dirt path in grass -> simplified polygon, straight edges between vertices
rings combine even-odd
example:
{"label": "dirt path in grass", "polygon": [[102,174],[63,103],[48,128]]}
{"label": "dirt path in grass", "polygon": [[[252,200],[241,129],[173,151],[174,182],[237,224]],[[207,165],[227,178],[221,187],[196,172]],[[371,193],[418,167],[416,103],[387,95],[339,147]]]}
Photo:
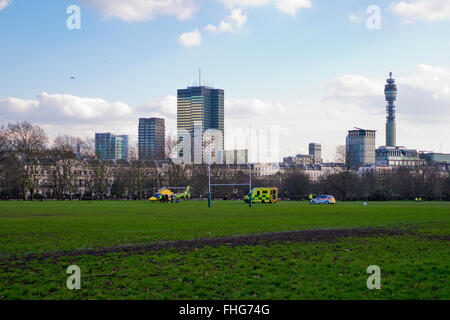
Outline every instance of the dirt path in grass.
{"label": "dirt path in grass", "polygon": [[118,246],[93,248],[91,249],[80,249],[69,251],[61,251],[47,252],[39,254],[30,254],[18,257],[12,257],[0,258],[0,262],[5,260],[21,262],[26,262],[32,260],[56,259],[62,257],[67,257],[83,255],[105,255],[111,253],[123,253],[127,254],[152,252],[169,249],[175,249],[181,251],[192,250],[206,246],[215,247],[223,245],[231,247],[241,246],[267,245],[275,243],[290,242],[317,242],[321,241],[328,242],[332,242],[342,238],[356,237],[359,238],[383,236],[405,235],[407,231],[376,228],[352,228],[350,229],[330,229],[308,230],[285,232],[276,232],[239,236],[232,236],[212,238],[203,238],[191,240],[185,240],[157,242],[142,244]]}

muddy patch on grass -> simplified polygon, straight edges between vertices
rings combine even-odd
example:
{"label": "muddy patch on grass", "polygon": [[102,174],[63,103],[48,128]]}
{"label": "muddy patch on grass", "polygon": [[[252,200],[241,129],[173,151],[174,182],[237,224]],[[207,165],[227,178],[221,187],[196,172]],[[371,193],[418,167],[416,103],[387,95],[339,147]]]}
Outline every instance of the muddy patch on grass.
{"label": "muddy patch on grass", "polygon": [[16,218],[33,217],[47,217],[54,216],[56,215],[48,214],[34,214],[32,215],[0,215],[0,218]]}
{"label": "muddy patch on grass", "polygon": [[71,257],[83,255],[104,255],[112,253],[122,253],[127,254],[154,252],[162,250],[173,249],[180,251],[193,250],[208,246],[210,247],[227,246],[231,247],[244,246],[267,245],[288,242],[333,242],[341,238],[362,238],[384,236],[397,236],[406,234],[407,232],[400,230],[393,230],[378,228],[354,228],[350,229],[331,229],[309,230],[282,232],[276,232],[238,236],[233,236],[210,238],[203,238],[191,240],[186,240],[155,242],[143,244],[121,246],[103,247],[88,249],[79,249],[71,251],[60,251],[48,252],[40,254],[29,254],[18,257],[11,257],[0,258],[0,262],[5,260],[20,262],[25,262],[34,260],[57,259],[63,257]]}

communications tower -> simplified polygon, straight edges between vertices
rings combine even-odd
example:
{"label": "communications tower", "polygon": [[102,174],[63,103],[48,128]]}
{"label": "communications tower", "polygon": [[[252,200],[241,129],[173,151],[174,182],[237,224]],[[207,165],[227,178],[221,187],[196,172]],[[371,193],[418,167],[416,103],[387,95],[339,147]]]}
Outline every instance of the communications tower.
{"label": "communications tower", "polygon": [[397,95],[397,86],[395,83],[395,79],[392,78],[392,72],[390,72],[389,77],[385,86],[385,96],[387,103],[386,109],[387,113],[386,132],[386,146],[391,147],[396,147],[396,124],[395,103]]}

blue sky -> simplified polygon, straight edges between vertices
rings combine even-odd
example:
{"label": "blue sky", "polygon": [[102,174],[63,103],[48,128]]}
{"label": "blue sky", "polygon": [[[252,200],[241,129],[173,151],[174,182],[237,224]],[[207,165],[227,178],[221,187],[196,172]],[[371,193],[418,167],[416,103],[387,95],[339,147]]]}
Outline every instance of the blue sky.
{"label": "blue sky", "polygon": [[[99,130],[118,131],[135,135],[138,116],[159,115],[167,117],[169,130],[174,128],[174,98],[177,89],[195,81],[200,66],[204,79],[225,90],[229,114],[225,116],[227,125],[244,128],[251,121],[255,127],[279,126],[285,135],[298,137],[296,141],[282,142],[282,155],[305,151],[307,142],[321,140],[330,159],[336,145],[344,142],[346,131],[353,126],[330,111],[343,109],[342,114],[355,115],[354,126],[366,126],[379,130],[377,145],[384,143],[384,117],[383,82],[391,69],[399,79],[399,121],[404,144],[425,150],[442,148],[450,153],[449,133],[442,121],[449,118],[450,55],[450,0],[373,1],[353,0],[245,0],[241,1],[183,0],[176,6],[172,0],[162,10],[149,6],[155,0],[131,0],[123,7],[117,0],[42,0],[38,1],[0,0],[0,24],[0,122],[30,120],[44,126],[52,136],[59,132],[81,135]],[[66,8],[73,3],[81,7],[81,30],[69,30],[66,26]],[[233,10],[239,10],[244,19],[230,31],[211,33],[204,29],[208,25],[219,27],[221,21],[237,23],[229,17]],[[368,30],[366,8],[374,4],[381,8],[381,29]],[[179,36],[196,30],[200,33],[201,43],[190,46],[182,45]],[[45,121],[45,117],[34,117],[26,103],[41,109],[41,114],[58,107],[54,121]],[[279,113],[269,121],[258,112],[256,101]],[[319,132],[310,132],[318,126],[304,120],[314,115],[325,118],[326,126]],[[105,105],[89,116],[77,115],[77,105],[84,104],[80,110],[94,108],[100,99]],[[410,105],[419,100],[433,110],[422,119],[414,112],[421,107]],[[438,137],[422,135],[428,131],[429,125],[444,130]],[[438,80],[438,86],[424,85],[422,79]],[[241,118],[233,111],[248,108]],[[193,12],[187,19],[183,14],[193,8]],[[341,88],[345,94],[336,94],[336,88]],[[119,109],[117,119],[110,115]],[[402,101],[402,85],[405,93]]]}

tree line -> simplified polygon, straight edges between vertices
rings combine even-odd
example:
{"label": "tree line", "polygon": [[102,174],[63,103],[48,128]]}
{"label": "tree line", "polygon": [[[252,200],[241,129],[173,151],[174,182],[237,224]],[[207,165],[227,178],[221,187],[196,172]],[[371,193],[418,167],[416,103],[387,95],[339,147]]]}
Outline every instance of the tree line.
{"label": "tree line", "polygon": [[[182,187],[191,186],[191,198],[206,198],[208,191],[208,166],[176,164],[169,160],[169,156],[174,147],[174,139],[168,139],[166,148],[168,159],[161,162],[138,159],[136,148],[130,148],[129,161],[113,161],[101,158],[95,152],[95,145],[93,139],[84,140],[73,136],[59,135],[51,143],[43,129],[28,122],[10,123],[0,128],[0,199],[21,199],[25,200],[44,199],[88,199],[93,200],[116,199],[147,199],[159,189],[166,186],[173,187]],[[430,165],[412,169],[403,167],[379,172],[367,172],[359,174],[349,168],[341,172],[322,176],[318,181],[312,182],[303,170],[295,168],[279,172],[274,175],[261,177],[252,176],[252,187],[278,187],[280,199],[293,200],[303,200],[308,198],[309,194],[330,194],[341,200],[410,200],[420,196],[423,200],[450,200],[450,169]],[[249,170],[247,166],[231,165],[211,165],[211,182],[218,184],[247,183],[249,179]],[[240,199],[249,192],[248,186],[227,186],[225,187],[212,187],[213,198]]]}
{"label": "tree line", "polygon": [[[359,200],[370,201],[413,200],[417,198],[424,200],[429,200],[450,201],[450,167],[444,168],[436,166],[424,166],[419,168],[412,168],[400,167],[389,170],[384,170],[380,172],[370,171],[359,174],[351,170],[346,170],[342,172],[323,176],[316,182],[311,182],[308,177],[300,170],[293,170],[279,179],[280,193],[282,198],[294,200],[304,200],[308,198],[310,194],[317,195],[326,194],[335,196],[336,200],[353,201]],[[267,180],[258,182],[263,185],[269,183]]]}

